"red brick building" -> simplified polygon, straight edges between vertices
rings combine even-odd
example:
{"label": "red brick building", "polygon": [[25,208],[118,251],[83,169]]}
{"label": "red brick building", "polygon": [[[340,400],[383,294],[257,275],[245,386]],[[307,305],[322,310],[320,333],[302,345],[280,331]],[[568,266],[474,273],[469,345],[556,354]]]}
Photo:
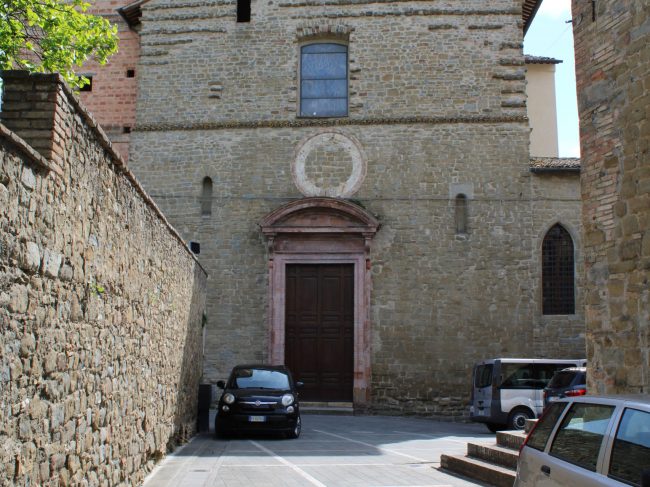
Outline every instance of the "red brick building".
{"label": "red brick building", "polygon": [[135,112],[137,81],[137,66],[140,54],[140,39],[137,31],[138,17],[134,15],[133,4],[127,0],[96,0],[89,12],[101,16],[118,26],[119,44],[119,52],[111,57],[106,65],[101,66],[93,62],[88,62],[80,72],[91,79],[91,84],[84,88],[80,94],[82,101],[93,114],[104,129],[118,152],[127,160],[131,130],[135,124]]}

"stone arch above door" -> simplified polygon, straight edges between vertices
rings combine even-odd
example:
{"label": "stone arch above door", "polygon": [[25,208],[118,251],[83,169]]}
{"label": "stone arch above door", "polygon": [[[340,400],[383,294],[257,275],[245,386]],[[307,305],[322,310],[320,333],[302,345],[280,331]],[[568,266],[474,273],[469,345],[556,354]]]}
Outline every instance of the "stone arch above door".
{"label": "stone arch above door", "polygon": [[267,215],[260,223],[262,231],[272,245],[278,235],[294,235],[298,234],[307,235],[352,235],[372,239],[379,227],[379,223],[376,218],[359,205],[340,199],[324,197],[313,197],[297,200],[278,208]]}
{"label": "stone arch above door", "polygon": [[353,401],[356,407],[363,407],[369,401],[370,370],[370,329],[369,309],[371,286],[370,259],[371,241],[381,225],[376,218],[359,205],[340,199],[324,197],[313,197],[294,201],[278,208],[267,215],[260,223],[261,230],[267,239],[269,264],[269,359],[271,363],[278,364],[284,363],[285,345],[285,318],[286,266],[290,264],[354,264],[354,334]]}

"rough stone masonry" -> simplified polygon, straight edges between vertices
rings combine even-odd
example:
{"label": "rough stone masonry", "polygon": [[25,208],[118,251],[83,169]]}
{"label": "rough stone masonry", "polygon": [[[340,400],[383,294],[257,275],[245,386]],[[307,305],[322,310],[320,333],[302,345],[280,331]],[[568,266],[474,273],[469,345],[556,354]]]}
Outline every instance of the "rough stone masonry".
{"label": "rough stone masonry", "polygon": [[[300,261],[263,236],[259,224],[265,217],[288,203],[325,195],[354,203],[380,222],[380,228],[361,251],[363,264],[354,263],[358,284],[364,286],[355,327],[354,357],[355,408],[450,417],[466,414],[473,362],[496,356],[577,357],[585,356],[582,286],[579,173],[566,171],[531,172],[526,104],[521,0],[478,2],[324,0],[252,1],[250,22],[237,22],[236,1],[201,0],[185,2],[154,0],[143,4],[136,127],[131,139],[130,166],[184,238],[200,243],[200,259],[209,272],[204,378],[215,383],[236,363],[283,360],[283,285],[275,253]],[[347,46],[348,115],[330,118],[300,117],[300,48],[321,41]],[[541,248],[546,231],[558,222],[571,234],[575,251],[575,314],[542,315]],[[308,258],[320,263],[346,255],[322,246]],[[467,227],[458,233],[456,202],[460,195],[466,198]]]}
{"label": "rough stone masonry", "polygon": [[0,130],[0,354],[0,485],[138,485],[153,464],[170,446],[195,432],[197,393],[202,364],[202,329],[206,273],[112,148],[107,136],[56,75],[29,75],[23,72],[5,72]]}
{"label": "rough stone masonry", "polygon": [[573,2],[573,18],[581,141],[583,160],[582,188],[586,279],[585,307],[588,338],[589,384],[591,389],[600,393],[650,393],[650,6],[646,0],[600,0],[596,2]]}

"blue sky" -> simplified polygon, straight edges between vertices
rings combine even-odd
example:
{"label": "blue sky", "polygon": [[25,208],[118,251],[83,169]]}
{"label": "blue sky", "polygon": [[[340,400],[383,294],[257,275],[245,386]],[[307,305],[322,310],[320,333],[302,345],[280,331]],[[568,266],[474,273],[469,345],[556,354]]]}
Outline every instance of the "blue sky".
{"label": "blue sky", "polygon": [[559,146],[559,156],[564,157],[579,157],[580,153],[579,142],[579,133],[575,81],[575,71],[572,28],[571,24],[565,22],[571,19],[571,0],[544,0],[537,14],[526,35],[524,42],[524,50],[525,54],[551,57],[562,60],[562,64],[556,65],[556,87],[558,122]]}

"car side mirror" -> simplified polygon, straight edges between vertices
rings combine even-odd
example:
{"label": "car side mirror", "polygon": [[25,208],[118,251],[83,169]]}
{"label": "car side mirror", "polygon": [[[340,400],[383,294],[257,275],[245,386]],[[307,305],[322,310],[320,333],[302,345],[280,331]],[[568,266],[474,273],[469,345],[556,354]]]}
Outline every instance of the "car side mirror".
{"label": "car side mirror", "polygon": [[297,388],[302,388],[304,385],[305,384],[301,381],[297,381],[295,384]]}
{"label": "car side mirror", "polygon": [[221,389],[225,389],[225,382],[223,380],[219,380],[218,382],[217,380],[217,387]]}

